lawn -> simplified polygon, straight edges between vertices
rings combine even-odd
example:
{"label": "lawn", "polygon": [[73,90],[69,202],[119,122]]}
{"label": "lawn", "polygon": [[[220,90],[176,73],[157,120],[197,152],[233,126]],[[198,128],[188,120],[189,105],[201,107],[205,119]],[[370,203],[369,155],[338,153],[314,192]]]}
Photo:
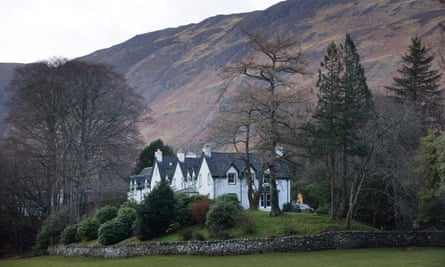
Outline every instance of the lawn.
{"label": "lawn", "polygon": [[147,256],[128,259],[99,259],[80,257],[71,257],[47,256],[15,260],[0,260],[0,267],[82,267],[100,267],[104,266],[109,267],[132,266],[136,267],[143,266],[154,266],[158,267],[169,266],[178,266],[185,267],[189,266],[198,267],[209,267],[228,266],[232,267],[243,266],[267,267],[274,266],[340,266],[344,267],[351,266],[379,267],[392,266],[402,266],[407,267],[414,266],[418,267],[427,266],[445,266],[445,248],[417,247],[411,248],[390,248],[368,249],[331,250],[297,253],[287,253],[265,254],[254,255],[214,257],[206,256]]}

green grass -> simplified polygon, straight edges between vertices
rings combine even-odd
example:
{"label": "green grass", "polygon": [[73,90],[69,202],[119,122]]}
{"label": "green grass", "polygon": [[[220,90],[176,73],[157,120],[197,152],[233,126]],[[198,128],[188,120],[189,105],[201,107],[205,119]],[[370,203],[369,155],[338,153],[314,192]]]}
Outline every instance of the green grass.
{"label": "green grass", "polygon": [[111,267],[130,266],[134,267],[151,266],[161,267],[165,266],[198,267],[220,267],[228,266],[232,267],[245,266],[265,267],[276,266],[340,266],[344,267],[351,266],[378,267],[393,266],[415,267],[430,266],[444,266],[445,260],[445,248],[417,247],[413,248],[389,248],[367,249],[330,250],[299,253],[285,253],[251,255],[215,257],[205,256],[147,256],[128,259],[99,259],[80,257],[73,257],[47,256],[16,260],[0,260],[0,267],[82,267]]}
{"label": "green grass", "polygon": [[[276,237],[280,237],[297,234],[300,235],[311,235],[320,233],[328,229],[343,230],[345,224],[344,220],[332,221],[328,215],[322,215],[306,213],[301,213],[287,212],[280,216],[270,218],[268,212],[260,211],[250,211],[249,210],[245,211],[249,221],[254,224],[253,229],[253,233],[246,234],[241,227],[236,227],[232,229],[228,230],[232,238],[255,238]],[[180,234],[176,232],[166,236],[153,240],[162,242],[177,241],[181,240]],[[376,230],[376,229],[353,221],[353,230]],[[207,230],[196,226],[192,228],[192,229],[201,233],[204,237],[208,238],[209,234]]]}

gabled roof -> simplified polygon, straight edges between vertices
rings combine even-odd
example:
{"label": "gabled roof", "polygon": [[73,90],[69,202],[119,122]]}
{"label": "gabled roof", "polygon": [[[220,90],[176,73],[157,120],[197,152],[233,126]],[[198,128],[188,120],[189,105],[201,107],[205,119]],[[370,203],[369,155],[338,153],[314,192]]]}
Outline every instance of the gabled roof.
{"label": "gabled roof", "polygon": [[183,177],[186,177],[188,172],[189,173],[192,174],[193,172],[197,173],[199,169],[200,165],[200,158],[186,158],[188,157],[184,158],[184,162],[183,162],[178,161],[178,164],[180,164],[181,171],[183,172]]}
{"label": "gabled roof", "polygon": [[168,176],[170,178],[172,178],[178,159],[175,157],[174,157],[167,156],[163,157],[162,161],[157,161],[157,163],[159,170],[160,175],[162,179],[163,179]]}
{"label": "gabled roof", "polygon": [[[210,157],[205,157],[206,160],[211,173],[213,177],[223,177],[226,175],[226,171],[232,166],[236,168],[238,172],[242,172],[245,168],[245,164],[244,160],[246,155],[242,153],[230,153],[212,152]],[[261,170],[261,163],[259,157],[254,154],[250,154],[250,163],[252,167],[256,170]]]}
{"label": "gabled roof", "polygon": [[130,176],[130,181],[134,181],[138,183],[139,184],[143,183],[146,178],[149,183],[150,183],[151,178],[153,170],[153,167],[147,167],[143,169],[139,174]]}

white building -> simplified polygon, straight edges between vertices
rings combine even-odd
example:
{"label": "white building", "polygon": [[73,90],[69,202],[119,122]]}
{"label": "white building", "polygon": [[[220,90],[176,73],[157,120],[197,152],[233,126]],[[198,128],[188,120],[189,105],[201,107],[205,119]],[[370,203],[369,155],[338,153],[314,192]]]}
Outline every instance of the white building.
{"label": "white building", "polygon": [[[145,195],[162,179],[166,179],[170,181],[172,189],[177,192],[183,192],[189,194],[194,194],[207,195],[211,200],[223,194],[235,194],[242,205],[245,209],[249,207],[247,192],[248,188],[247,184],[247,180],[244,176],[246,166],[245,155],[238,153],[212,152],[208,146],[205,146],[200,159],[195,156],[186,155],[181,151],[179,151],[176,158],[172,157],[163,157],[162,152],[158,150],[155,154],[156,160],[150,175],[144,175],[146,169],[150,172],[149,168],[144,169],[140,175],[130,177],[130,186],[129,199],[140,203]],[[268,169],[264,169],[259,156],[255,154],[250,154],[250,169],[254,182],[255,187],[257,188],[261,177],[263,182],[263,187],[262,194],[260,198],[260,210],[270,210],[271,207],[270,188],[268,177]],[[290,202],[290,172],[288,166],[281,160],[277,159],[275,166],[277,187],[279,194],[279,206],[281,207],[286,203]],[[134,186],[139,184],[144,185],[144,187]],[[150,186],[145,187],[146,180]],[[141,176],[144,177],[143,183]],[[138,193],[138,188],[141,188]]]}

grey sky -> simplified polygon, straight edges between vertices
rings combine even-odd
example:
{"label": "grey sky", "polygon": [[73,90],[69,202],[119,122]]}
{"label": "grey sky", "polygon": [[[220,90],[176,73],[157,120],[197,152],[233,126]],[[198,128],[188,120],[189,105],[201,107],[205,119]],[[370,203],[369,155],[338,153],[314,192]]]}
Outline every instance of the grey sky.
{"label": "grey sky", "polygon": [[199,22],[206,18],[220,14],[231,14],[265,9],[274,4],[280,2],[279,0],[0,0],[0,62],[14,62],[27,63],[57,57],[73,58],[85,55],[102,48],[106,48],[124,41],[136,35],[161,29]]}

